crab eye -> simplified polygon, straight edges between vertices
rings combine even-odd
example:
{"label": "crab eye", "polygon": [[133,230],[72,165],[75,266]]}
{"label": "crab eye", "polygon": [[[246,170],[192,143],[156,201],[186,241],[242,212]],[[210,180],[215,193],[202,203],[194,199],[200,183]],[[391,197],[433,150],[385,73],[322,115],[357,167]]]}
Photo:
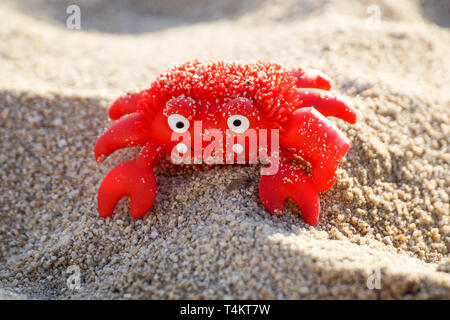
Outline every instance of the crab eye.
{"label": "crab eye", "polygon": [[177,114],[173,114],[168,117],[168,122],[169,126],[173,131],[178,133],[182,133],[186,132],[189,128],[190,124],[189,120],[184,117],[181,115]]}
{"label": "crab eye", "polygon": [[229,129],[237,133],[243,133],[248,129],[250,124],[248,119],[244,116],[240,115],[233,115],[228,118],[227,122]]}

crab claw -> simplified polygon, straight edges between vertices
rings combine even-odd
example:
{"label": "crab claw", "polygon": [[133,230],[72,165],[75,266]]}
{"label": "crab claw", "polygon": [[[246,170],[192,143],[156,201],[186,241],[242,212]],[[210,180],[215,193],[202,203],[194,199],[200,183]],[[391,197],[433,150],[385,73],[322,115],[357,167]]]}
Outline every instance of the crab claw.
{"label": "crab claw", "polygon": [[325,90],[315,89],[298,89],[300,94],[300,98],[302,103],[299,108],[313,107],[326,117],[330,116],[339,118],[343,120],[352,124],[356,123],[357,119],[356,111],[353,107],[350,102],[344,100],[345,99]]}
{"label": "crab claw", "polygon": [[118,165],[105,177],[100,186],[98,194],[98,209],[100,216],[105,218],[111,216],[118,201],[124,196],[130,196],[131,200],[131,216],[136,219],[142,217],[152,208],[156,195],[157,186],[155,177],[152,168],[141,166],[135,161],[129,161]]}
{"label": "crab claw", "polygon": [[141,95],[140,93],[127,93],[126,95],[119,98],[113,103],[109,109],[109,117],[113,120],[117,120],[125,115],[133,113],[137,111],[138,105],[138,101]]}
{"label": "crab claw", "polygon": [[137,124],[137,123],[146,119],[138,113],[135,113],[121,119],[112,126],[101,136],[99,138],[94,148],[95,157],[97,162],[99,163],[117,149],[135,145],[141,145],[145,144],[149,137]]}
{"label": "crab claw", "polygon": [[324,192],[332,187],[337,178],[336,171],[339,164],[342,159],[351,147],[351,142],[334,124],[313,108],[303,108],[295,111],[289,117],[283,124],[284,132],[280,136],[280,141],[283,146],[293,150],[293,151],[311,164],[311,173],[315,188],[320,192]]}
{"label": "crab claw", "polygon": [[291,198],[297,204],[301,211],[304,221],[313,226],[317,224],[320,210],[320,207],[318,194],[313,184],[306,174],[298,167],[292,164],[282,161],[278,171],[275,175],[263,175],[261,178],[259,191],[261,200],[266,210],[275,215],[280,215],[284,209],[284,202],[287,198]]}
{"label": "crab claw", "polygon": [[313,69],[302,68],[298,68],[291,71],[292,76],[297,77],[296,86],[300,88],[314,88],[326,90],[331,90],[330,78],[325,74],[320,71]]}

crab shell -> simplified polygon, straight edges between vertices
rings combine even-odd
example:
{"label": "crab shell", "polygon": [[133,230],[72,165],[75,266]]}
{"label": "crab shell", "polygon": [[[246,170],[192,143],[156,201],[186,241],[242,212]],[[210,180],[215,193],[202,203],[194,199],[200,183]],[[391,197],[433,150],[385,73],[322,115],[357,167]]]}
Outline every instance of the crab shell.
{"label": "crab shell", "polygon": [[[234,163],[238,160],[248,164],[264,151],[277,157],[257,157],[265,166],[276,168],[269,173],[262,171],[259,191],[262,204],[269,213],[278,215],[283,212],[285,199],[290,198],[298,205],[306,222],[312,225],[317,223],[320,210],[318,192],[324,192],[330,189],[336,181],[336,171],[340,162],[351,147],[351,142],[327,117],[336,117],[350,123],[356,123],[356,111],[349,103],[329,91],[331,87],[327,76],[316,70],[299,68],[287,71],[277,64],[262,62],[246,64],[192,61],[172,68],[157,78],[148,89],[118,98],[109,109],[110,118],[118,121],[99,138],[94,149],[96,160],[100,162],[117,149],[138,145],[143,147],[137,159],[119,164],[102,181],[98,195],[98,209],[102,217],[111,216],[118,201],[125,195],[131,196],[131,215],[135,218],[143,217],[153,206],[157,188],[153,168],[168,156],[178,155],[195,163],[201,162],[206,152],[212,149],[217,163]],[[292,161],[296,155],[309,162],[311,169],[310,177]],[[256,136],[256,153],[250,150],[250,133]],[[267,132],[276,133],[276,136],[264,136]]]}

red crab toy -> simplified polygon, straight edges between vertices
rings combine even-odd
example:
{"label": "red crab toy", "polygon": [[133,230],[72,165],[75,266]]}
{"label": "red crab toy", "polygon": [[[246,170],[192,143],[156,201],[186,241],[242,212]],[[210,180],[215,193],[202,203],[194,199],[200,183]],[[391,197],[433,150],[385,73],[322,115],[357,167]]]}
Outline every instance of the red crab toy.
{"label": "red crab toy", "polygon": [[[338,164],[352,145],[349,139],[325,117],[330,116],[340,118],[352,124],[356,122],[356,112],[350,104],[328,91],[331,87],[327,76],[315,70],[299,69],[288,71],[276,64],[263,62],[240,64],[236,63],[192,61],[172,68],[157,78],[148,89],[120,97],[109,109],[110,118],[118,121],[99,138],[94,149],[96,160],[100,162],[117,149],[138,145],[143,147],[137,159],[119,164],[102,181],[98,195],[98,210],[102,217],[111,216],[118,201],[125,195],[131,196],[131,214],[135,219],[144,216],[153,206],[157,188],[153,168],[171,154],[173,163],[177,159],[191,160],[195,163],[235,163],[236,159],[244,163],[254,163],[255,156],[271,153],[270,157],[261,157],[256,161],[276,169],[262,173],[259,191],[262,203],[269,213],[278,215],[283,212],[285,198],[291,198],[298,205],[306,222],[313,226],[317,223],[320,211],[318,193],[327,191],[335,183]],[[311,178],[292,161],[297,155],[308,162],[311,167]],[[256,136],[256,150],[250,140]],[[267,137],[268,132],[275,133]]]}

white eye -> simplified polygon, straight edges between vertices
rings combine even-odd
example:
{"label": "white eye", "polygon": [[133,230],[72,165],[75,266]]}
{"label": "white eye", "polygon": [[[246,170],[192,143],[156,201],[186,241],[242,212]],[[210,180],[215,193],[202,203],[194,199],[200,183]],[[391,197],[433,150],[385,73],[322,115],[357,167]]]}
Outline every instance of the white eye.
{"label": "white eye", "polygon": [[249,127],[249,120],[245,116],[239,115],[233,115],[228,118],[227,122],[229,129],[237,133],[244,133]]}
{"label": "white eye", "polygon": [[173,131],[178,133],[182,133],[186,132],[189,128],[190,124],[189,120],[184,117],[184,116],[177,114],[173,114],[168,117],[168,122],[169,126]]}

